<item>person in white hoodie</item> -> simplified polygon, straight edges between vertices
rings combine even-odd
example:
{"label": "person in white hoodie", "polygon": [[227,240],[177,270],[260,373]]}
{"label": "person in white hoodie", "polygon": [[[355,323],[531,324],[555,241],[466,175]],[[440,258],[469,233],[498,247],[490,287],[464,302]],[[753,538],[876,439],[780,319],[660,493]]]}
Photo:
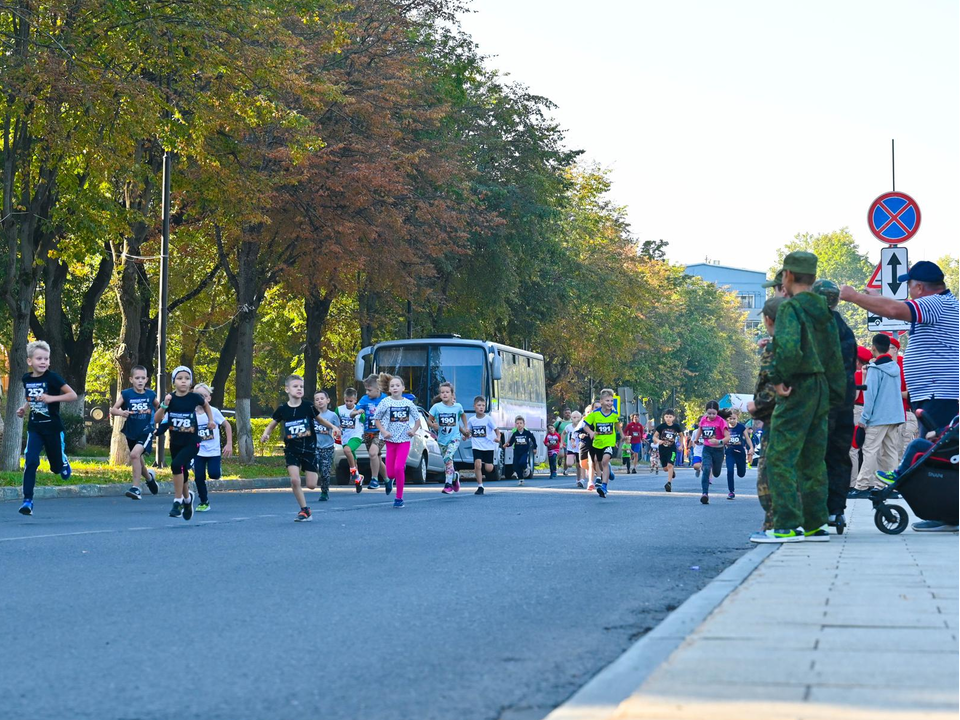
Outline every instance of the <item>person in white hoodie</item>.
{"label": "person in white hoodie", "polygon": [[905,420],[902,398],[899,366],[889,353],[891,341],[888,335],[876,334],[872,342],[872,352],[874,359],[864,367],[864,403],[859,425],[864,428],[863,461],[853,489],[850,493],[850,497],[866,497],[871,489],[880,485],[875,475],[877,468],[895,467],[902,440],[902,426]]}

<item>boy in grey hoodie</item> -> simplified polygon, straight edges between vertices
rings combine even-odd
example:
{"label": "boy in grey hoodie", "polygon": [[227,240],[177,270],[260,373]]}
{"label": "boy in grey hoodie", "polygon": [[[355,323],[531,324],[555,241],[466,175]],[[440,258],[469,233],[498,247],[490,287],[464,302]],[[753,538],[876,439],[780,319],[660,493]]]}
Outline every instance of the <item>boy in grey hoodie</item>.
{"label": "boy in grey hoodie", "polygon": [[871,342],[874,360],[864,367],[864,379],[865,385],[863,410],[859,424],[864,428],[863,461],[852,492],[852,496],[866,496],[871,488],[881,485],[874,475],[878,468],[892,467],[897,463],[901,442],[902,426],[905,420],[901,391],[899,366],[889,353],[891,341],[888,335],[876,334]]}

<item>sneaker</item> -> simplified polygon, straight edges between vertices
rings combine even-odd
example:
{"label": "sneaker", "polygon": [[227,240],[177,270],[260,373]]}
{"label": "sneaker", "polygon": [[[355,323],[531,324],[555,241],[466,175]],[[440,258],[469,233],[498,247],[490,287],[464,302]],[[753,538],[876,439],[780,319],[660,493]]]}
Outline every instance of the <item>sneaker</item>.
{"label": "sneaker", "polygon": [[700,477],[701,470],[698,466],[694,468],[695,472],[695,477],[698,478]]}
{"label": "sneaker", "polygon": [[595,476],[593,483],[590,484],[593,486],[598,486],[602,484],[602,478],[601,476],[597,476],[596,478]]}
{"label": "sneaker", "polygon": [[664,484],[664,488],[665,492],[672,492],[672,483],[673,482],[669,481]]}
{"label": "sneaker", "polygon": [[728,492],[727,499],[730,500],[735,499],[735,493],[731,492],[729,494]]}
{"label": "sneaker", "polygon": [[381,486],[376,478],[372,478],[369,483],[368,485],[368,489],[377,489]]}
{"label": "sneaker", "polygon": [[210,506],[208,502],[200,502],[195,509],[196,512],[206,512],[210,510]]}
{"label": "sneaker", "polygon": [[707,494],[703,494],[700,499],[700,503],[705,505],[709,504],[709,498]]}
{"label": "sneaker", "polygon": [[524,482],[524,479],[521,477],[518,482],[518,486],[523,486]]}
{"label": "sneaker", "polygon": [[446,483],[443,488],[442,491],[443,494],[448,494],[448,495],[453,493],[453,488],[452,483]]}
{"label": "sneaker", "polygon": [[393,490],[393,480],[387,478],[385,482],[385,492],[388,496],[392,494]]}
{"label": "sneaker", "polygon": [[460,477],[459,472],[454,472],[453,482],[452,486],[455,493],[458,493],[460,490]]}
{"label": "sneaker", "polygon": [[853,488],[848,492],[847,497],[849,499],[855,499],[868,498],[872,489],[859,489]]}
{"label": "sneaker", "polygon": [[32,516],[33,512],[33,500],[24,500],[21,506],[18,511],[21,514],[27,516]]}
{"label": "sneaker", "polygon": [[156,479],[156,472],[152,469],[148,469],[148,478],[146,482],[148,489],[152,495],[157,495],[159,491],[159,486]]}
{"label": "sneaker", "polygon": [[351,472],[351,478],[355,485],[355,490],[358,494],[362,492],[363,486],[363,478],[355,468]]}
{"label": "sneaker", "polygon": [[176,501],[175,500],[169,513],[169,517],[178,518],[182,516],[183,506],[181,502]]}
{"label": "sneaker", "polygon": [[557,477],[556,473],[554,473],[549,476],[549,479],[556,479]]}
{"label": "sneaker", "polygon": [[792,543],[803,542],[805,539],[803,527],[794,529],[774,529],[759,533],[755,533],[750,539],[751,542],[763,544],[766,543]]}
{"label": "sneaker", "polygon": [[393,507],[396,508],[403,508],[404,506],[404,500],[398,498],[394,500]]}
{"label": "sneaker", "polygon": [[62,468],[60,472],[60,475],[62,479],[66,480],[70,478],[72,474],[72,468],[69,462],[65,460]]}
{"label": "sneaker", "polygon": [[139,487],[133,486],[125,492],[125,496],[129,498],[137,500],[141,499],[141,491]]}
{"label": "sneaker", "polygon": [[814,542],[829,542],[830,538],[828,530],[828,525],[824,525],[812,531],[804,531],[804,537],[805,541]]}
{"label": "sneaker", "polygon": [[876,471],[875,474],[876,478],[883,482],[887,484],[891,484],[895,482],[897,478],[897,474],[893,472]]}
{"label": "sneaker", "polygon": [[579,489],[583,489],[584,487],[584,486],[583,482],[578,480],[577,483],[577,488]]}
{"label": "sneaker", "polygon": [[484,488],[483,486],[479,486],[475,492],[475,495],[483,495],[484,493]]}
{"label": "sneaker", "polygon": [[194,511],[193,505],[194,501],[194,493],[190,492],[184,503],[182,505],[182,515],[184,520],[188,521],[192,518]]}
{"label": "sneaker", "polygon": [[322,491],[319,500],[322,501],[328,501],[329,499],[329,493],[326,491]]}
{"label": "sneaker", "polygon": [[958,532],[958,525],[951,525],[938,521],[927,520],[917,522],[912,525],[912,530],[919,532]]}
{"label": "sneaker", "polygon": [[589,483],[587,486],[587,491],[592,491],[596,488],[595,487],[593,483]]}
{"label": "sneaker", "polygon": [[312,513],[309,507],[303,507],[298,513],[295,519],[295,522],[308,522],[312,520]]}
{"label": "sneaker", "polygon": [[601,483],[596,483],[594,487],[596,491],[601,498],[606,498],[607,494],[607,489],[605,484]]}

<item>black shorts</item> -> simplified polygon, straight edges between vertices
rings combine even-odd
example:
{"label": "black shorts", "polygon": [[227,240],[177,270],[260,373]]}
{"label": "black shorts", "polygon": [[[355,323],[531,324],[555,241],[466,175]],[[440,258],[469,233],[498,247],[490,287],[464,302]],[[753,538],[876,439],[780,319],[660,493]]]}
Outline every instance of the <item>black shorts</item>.
{"label": "black shorts", "polygon": [[672,446],[667,446],[659,445],[658,449],[661,467],[665,468],[669,465],[674,465],[676,458],[676,449]]}
{"label": "black shorts", "polygon": [[595,461],[598,462],[602,461],[603,456],[606,455],[612,459],[615,452],[615,447],[612,446],[603,448],[596,448],[591,446],[589,450],[590,457]]}
{"label": "black shorts", "polygon": [[145,452],[150,450],[154,435],[154,428],[147,428],[140,436],[133,438],[126,436],[128,450],[132,451],[137,445],[143,445]]}
{"label": "black shorts", "polygon": [[286,467],[296,466],[305,472],[318,472],[317,457],[317,452],[315,447],[309,447],[305,448],[285,448],[284,455]]}
{"label": "black shorts", "polygon": [[579,452],[579,456],[581,460],[587,460],[590,456],[592,449],[592,445],[586,443],[582,443]]}
{"label": "black shorts", "polygon": [[577,458],[579,456],[579,452],[577,451],[566,450],[566,456],[571,457]]}
{"label": "black shorts", "polygon": [[494,450],[482,450],[474,449],[472,450],[474,461],[478,460],[485,464],[494,464]]}

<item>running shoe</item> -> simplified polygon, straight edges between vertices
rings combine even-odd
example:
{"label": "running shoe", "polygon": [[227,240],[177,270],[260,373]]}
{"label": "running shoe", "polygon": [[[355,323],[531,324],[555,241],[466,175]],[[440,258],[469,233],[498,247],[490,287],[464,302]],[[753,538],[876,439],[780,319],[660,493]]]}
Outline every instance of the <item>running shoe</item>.
{"label": "running shoe", "polygon": [[309,507],[303,507],[298,513],[295,519],[295,522],[308,522],[312,520],[312,513]]}
{"label": "running shoe", "polygon": [[24,500],[21,506],[18,511],[21,514],[27,516],[32,516],[33,512],[33,501],[28,499],[29,500]]}
{"label": "running shoe", "polygon": [[698,478],[700,477],[701,468],[695,466],[694,468],[695,472],[695,477]]}
{"label": "running shoe", "polygon": [[457,494],[460,490],[460,477],[459,472],[454,472],[453,487],[453,491]]}
{"label": "running shoe", "polygon": [[481,486],[479,486],[475,492],[475,495],[483,495],[484,493],[484,488],[481,484]]}
{"label": "running shoe", "polygon": [[602,476],[598,476],[594,478],[594,482],[590,484],[594,486],[598,486],[602,484]]}
{"label": "running shoe", "polygon": [[448,495],[453,493],[453,488],[452,483],[446,483],[443,489],[442,488],[442,493]]}
{"label": "running shoe", "polygon": [[730,500],[735,499],[735,493],[731,492],[729,494],[728,492],[727,499]]}
{"label": "running shoe", "polygon": [[700,499],[700,503],[705,505],[709,504],[709,498],[707,494],[703,494]]}
{"label": "running shoe", "polygon": [[195,496],[193,492],[190,492],[182,505],[182,512],[184,521],[188,521],[193,518],[194,509],[193,505]]}
{"label": "running shoe", "polygon": [[911,527],[914,531],[921,532],[943,532],[945,533],[958,532],[958,525],[950,525],[939,521],[927,520],[913,523]]}
{"label": "running shoe", "polygon": [[156,479],[156,472],[152,469],[148,469],[148,478],[146,482],[148,489],[152,495],[157,495],[159,491],[159,486]]}
{"label": "running shoe", "polygon": [[363,480],[362,475],[355,480],[355,490],[357,494],[361,493],[363,489]]}
{"label": "running shoe", "polygon": [[593,483],[589,483],[586,488],[588,492],[591,491],[592,491],[596,488],[595,487]]}
{"label": "running shoe", "polygon": [[664,488],[665,492],[672,492],[672,483],[673,482],[669,481],[664,484]]}
{"label": "running shoe", "polygon": [[804,537],[805,541],[814,542],[829,542],[830,538],[827,525],[826,524],[812,531],[804,531]]}
{"label": "running shoe", "polygon": [[898,475],[894,472],[876,471],[875,475],[878,479],[887,484],[891,484],[896,481]]}
{"label": "running shoe", "polygon": [[523,486],[524,482],[524,478],[520,477],[518,482],[518,486]]}
{"label": "running shoe", "polygon": [[196,512],[206,512],[210,510],[210,506],[208,502],[202,502],[195,508]]}
{"label": "running shoe", "polygon": [[607,489],[605,484],[601,483],[595,483],[595,489],[598,494],[601,498],[606,498],[607,494]]}
{"label": "running shoe", "polygon": [[583,482],[578,480],[577,483],[577,488],[579,489],[583,489],[584,487],[584,486]]}
{"label": "running shoe", "polygon": [[125,492],[125,496],[129,498],[137,500],[141,499],[141,492],[140,487],[132,486]]}
{"label": "running shoe", "polygon": [[402,508],[406,505],[404,505],[404,501],[398,498],[394,500],[393,507],[396,508]]}
{"label": "running shoe", "polygon": [[329,493],[326,491],[322,491],[319,500],[322,501],[328,501],[329,499]]}
{"label": "running shoe", "polygon": [[388,496],[392,494],[393,490],[393,485],[394,483],[392,479],[387,478],[385,482],[385,492]]}
{"label": "running shoe", "polygon": [[356,467],[355,468],[350,469],[350,479],[356,483],[361,477]]}
{"label": "running shoe", "polygon": [[376,478],[372,478],[369,483],[368,485],[368,489],[377,489],[381,486]]}
{"label": "running shoe", "polygon": [[72,468],[69,461],[65,460],[62,468],[60,472],[60,475],[62,479],[66,480],[70,478],[72,474]]}
{"label": "running shoe", "polygon": [[805,540],[803,527],[793,529],[773,529],[760,533],[756,533],[749,538],[751,542],[760,544],[771,543],[797,543]]}
{"label": "running shoe", "polygon": [[182,503],[175,500],[169,513],[169,517],[178,518],[182,516],[183,512],[183,507]]}
{"label": "running shoe", "polygon": [[848,492],[847,497],[849,499],[858,499],[867,498],[870,496],[871,490],[870,488],[864,489],[859,489],[853,488]]}

